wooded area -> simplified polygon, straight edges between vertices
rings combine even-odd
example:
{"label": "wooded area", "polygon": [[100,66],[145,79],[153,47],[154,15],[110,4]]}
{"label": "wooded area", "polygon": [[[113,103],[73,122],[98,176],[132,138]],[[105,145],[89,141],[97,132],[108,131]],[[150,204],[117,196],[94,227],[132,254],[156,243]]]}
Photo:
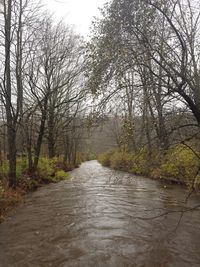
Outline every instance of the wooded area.
{"label": "wooded area", "polygon": [[[96,94],[100,95],[99,102],[99,109],[109,112],[110,116],[115,115],[115,120],[118,127],[116,134],[116,139],[120,150],[140,155],[141,149],[145,150],[145,160],[156,169],[156,165],[166,163],[167,159],[165,156],[168,152],[168,158],[186,153],[182,160],[182,169],[188,164],[187,159],[195,169],[190,178],[190,183],[199,180],[199,134],[200,112],[200,79],[199,60],[200,50],[199,43],[200,33],[199,29],[200,23],[199,2],[194,0],[176,0],[164,1],[142,0],[113,0],[102,9],[101,18],[95,21],[93,27],[93,36],[89,46],[90,53],[88,57],[90,68],[88,72],[88,85]],[[145,173],[149,173],[147,164]],[[162,162],[156,163],[163,157]],[[173,172],[169,173],[173,177]]]}
{"label": "wooded area", "polygon": [[[0,124],[0,170],[2,183],[14,189],[24,175],[23,183],[37,179],[45,165],[49,164],[41,176],[54,177],[60,169],[66,171],[80,164],[80,153],[97,155],[101,152],[109,151],[99,159],[105,165],[143,175],[147,175],[156,178],[168,178],[189,185],[192,189],[197,188],[200,180],[199,132],[200,116],[200,74],[199,63],[200,15],[198,2],[187,0],[154,1],[146,0],[113,0],[101,9],[101,16],[93,21],[91,38],[87,42],[70,27],[61,22],[54,22],[52,15],[45,11],[41,5],[32,0],[3,0],[1,4],[0,38],[1,52],[0,93],[1,111]],[[94,131],[100,125],[108,125],[106,131],[98,133]],[[89,133],[94,132],[95,141],[92,148]],[[100,136],[105,136],[104,141]]]}
{"label": "wooded area", "polygon": [[[86,37],[77,34],[74,27],[66,24],[64,19],[58,22],[57,17],[45,10],[44,0],[0,0],[0,267],[44,266],[123,267],[127,266],[160,267],[168,266],[187,267],[200,267],[200,226],[199,222],[200,198],[200,0],[111,0],[101,8],[99,16],[93,19],[90,36]],[[50,7],[74,7],[81,25],[80,11],[87,13],[99,0],[65,0],[61,1],[47,0],[46,4]]]}
{"label": "wooded area", "polygon": [[27,158],[27,167],[29,175],[33,175],[37,170],[40,155],[46,155],[50,158],[63,154],[63,160],[69,164],[76,164],[78,140],[78,131],[80,132],[81,123],[80,112],[84,113],[84,108],[83,101],[85,97],[85,90],[83,86],[83,73],[85,66],[83,58],[85,51],[82,38],[74,32],[71,26],[67,26],[61,22],[55,23],[52,16],[45,11],[39,2],[31,0],[6,0],[1,2],[0,10],[1,14],[0,26],[1,30],[0,42],[1,50],[0,97],[1,105],[1,115],[0,119],[1,127],[1,155],[0,160],[2,165],[7,158],[9,163],[9,169],[7,175],[10,187],[16,187],[17,183],[17,157]]}

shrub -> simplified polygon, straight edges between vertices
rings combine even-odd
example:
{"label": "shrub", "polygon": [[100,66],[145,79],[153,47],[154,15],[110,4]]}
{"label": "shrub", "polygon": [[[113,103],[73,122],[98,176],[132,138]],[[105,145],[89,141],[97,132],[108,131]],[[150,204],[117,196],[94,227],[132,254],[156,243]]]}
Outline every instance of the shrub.
{"label": "shrub", "polygon": [[149,177],[156,178],[163,178],[187,184],[189,186],[195,182],[195,187],[200,187],[200,174],[197,176],[200,164],[200,161],[196,154],[189,148],[183,145],[178,145],[173,147],[167,151],[153,151],[150,156],[148,149],[145,147],[141,149],[141,150],[134,154],[126,152],[122,152],[118,151],[105,153],[99,156],[98,161],[104,166],[110,166],[111,168],[126,171],[133,173],[137,175],[145,175]]}
{"label": "shrub", "polygon": [[[20,183],[20,181],[23,175],[26,171],[28,167],[27,159],[25,158],[17,158],[16,167],[16,172],[17,182]],[[3,177],[7,177],[9,172],[9,164],[8,160],[5,160],[2,164],[0,168],[0,176]]]}
{"label": "shrub", "polygon": [[64,161],[63,157],[55,157],[51,159],[48,160],[51,161],[52,166],[54,170],[54,173],[59,170],[64,170],[65,172],[73,170],[76,167],[72,164],[70,164]]}
{"label": "shrub", "polygon": [[149,156],[148,151],[146,147],[145,147],[141,149],[135,154],[134,161],[132,167],[131,172],[137,175],[147,175],[149,172],[150,164],[149,160]]}
{"label": "shrub", "polygon": [[87,160],[87,155],[84,154],[80,152],[78,152],[76,156],[76,161],[75,165],[77,165],[74,167],[77,167],[83,162]]}
{"label": "shrub", "polygon": [[38,180],[37,180],[33,178],[23,176],[21,179],[19,186],[26,192],[33,191],[39,187],[39,183]]}
{"label": "shrub", "polygon": [[133,165],[134,157],[132,154],[125,152],[116,152],[112,154],[110,158],[110,164],[111,168],[120,170],[125,171],[130,171]]}
{"label": "shrub", "polygon": [[55,172],[53,166],[54,166],[54,162],[53,161],[48,159],[49,158],[41,157],[39,160],[37,172],[38,176],[42,179],[47,179],[54,175]]}
{"label": "shrub", "polygon": [[0,182],[0,198],[2,198],[4,194],[5,190],[2,184]]}
{"label": "shrub", "polygon": [[9,171],[9,164],[8,160],[4,160],[6,161],[3,161],[2,165],[0,167],[0,173],[1,177],[7,176]]}
{"label": "shrub", "polygon": [[43,182],[47,183],[56,182],[67,179],[69,178],[69,174],[65,172],[65,170],[69,170],[71,168],[64,163],[62,158],[58,157],[55,157],[51,159],[45,158],[40,158],[39,162],[38,167],[37,173],[40,179],[42,179]]}
{"label": "shrub", "polygon": [[96,154],[90,152],[90,153],[87,154],[85,159],[88,161],[94,160],[98,159],[97,158]]}
{"label": "shrub", "polygon": [[18,158],[17,160],[16,171],[16,175],[18,180],[20,180],[23,175],[27,170],[28,166],[27,159],[25,158]]}
{"label": "shrub", "polygon": [[197,174],[199,166],[199,160],[198,158],[191,149],[183,145],[178,145],[167,151],[167,152],[163,159],[163,162],[160,167],[160,171],[161,177],[174,178],[182,182],[184,181],[185,183],[189,184],[194,181],[195,178]]}
{"label": "shrub", "polygon": [[112,154],[113,156],[114,151],[110,151],[106,152],[98,156],[98,160],[102,165],[106,167],[110,167],[111,162],[110,161]]}
{"label": "shrub", "polygon": [[56,172],[55,175],[55,180],[58,181],[69,179],[69,174],[67,173],[63,170],[60,170]]}

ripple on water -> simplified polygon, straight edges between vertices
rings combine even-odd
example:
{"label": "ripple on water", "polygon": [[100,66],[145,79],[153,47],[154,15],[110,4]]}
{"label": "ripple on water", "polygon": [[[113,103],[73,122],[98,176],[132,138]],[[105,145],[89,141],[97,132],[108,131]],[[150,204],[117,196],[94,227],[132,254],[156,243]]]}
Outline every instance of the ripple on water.
{"label": "ripple on water", "polygon": [[200,267],[200,235],[199,212],[185,213],[178,227],[177,226],[180,220],[180,213],[173,213],[154,219],[149,219],[164,213],[181,209],[199,204],[199,196],[193,196],[185,205],[186,190],[173,184],[164,188],[163,183],[117,171],[111,170],[103,167],[95,161],[83,163],[78,169],[71,172],[72,180],[46,186],[26,197],[25,203],[12,212],[5,222],[0,225],[0,267],[44,267],[49,266],[62,267],[79,266],[122,267],[126,266],[139,267]]}

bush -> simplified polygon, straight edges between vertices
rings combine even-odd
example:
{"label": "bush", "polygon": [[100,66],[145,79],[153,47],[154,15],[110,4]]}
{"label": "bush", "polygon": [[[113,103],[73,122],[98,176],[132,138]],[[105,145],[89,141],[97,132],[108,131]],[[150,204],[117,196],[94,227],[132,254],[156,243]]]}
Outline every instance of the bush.
{"label": "bush", "polygon": [[199,160],[197,156],[195,155],[191,149],[183,145],[178,145],[167,151],[167,152],[163,159],[163,162],[160,167],[160,173],[161,177],[174,178],[181,182],[186,182],[184,183],[189,184],[194,181],[195,178],[198,172],[199,164]]}
{"label": "bush", "polygon": [[150,166],[149,155],[148,151],[146,147],[145,147],[141,149],[136,153],[135,154],[133,165],[131,171],[133,173],[137,175],[147,175],[149,172]]}
{"label": "bush", "polygon": [[112,154],[110,158],[110,164],[111,168],[124,171],[130,171],[133,165],[134,157],[132,154],[125,152],[116,152]]}
{"label": "bush", "polygon": [[[28,165],[27,160],[26,158],[17,158],[16,167],[16,173],[17,179],[20,179],[22,175],[27,169]],[[5,160],[0,167],[0,173],[1,177],[3,177],[8,176],[9,170],[9,164],[8,160]]]}
{"label": "bush", "polygon": [[8,160],[7,160],[3,161],[3,162],[0,167],[0,176],[3,177],[8,176],[9,168],[9,164]]}
{"label": "bush", "polygon": [[69,174],[64,171],[65,170],[60,170],[56,172],[55,175],[55,180],[58,181],[65,180],[69,179]]}
{"label": "bush", "polygon": [[54,175],[56,171],[60,170],[64,170],[65,172],[73,170],[76,167],[72,164],[70,164],[64,161],[63,157],[55,157],[51,159],[48,160],[50,161],[52,166],[54,170]]}
{"label": "bush", "polygon": [[88,153],[85,158],[85,160],[89,161],[94,160],[98,159],[97,158],[96,154],[92,153]]}
{"label": "bush", "polygon": [[48,179],[52,176],[54,176],[55,172],[53,166],[54,168],[54,163],[53,161],[48,159],[49,158],[41,157],[39,160],[37,172],[37,176],[38,174],[39,178],[44,179]]}
{"label": "bush", "polygon": [[[64,171],[72,170],[75,166],[70,166],[67,164],[63,162],[63,158],[61,157],[55,157],[51,159],[50,159],[46,157],[41,157],[38,163],[38,167],[36,173],[32,174],[31,173],[32,177],[33,178],[29,177],[27,170],[28,170],[28,166],[27,159],[25,158],[18,158],[17,161],[16,172],[17,178],[17,182],[18,186],[22,188],[26,191],[31,191],[35,189],[39,186],[39,183],[49,183],[59,181],[68,178],[68,174]],[[4,161],[0,168],[0,176],[3,177],[7,177],[8,175],[9,167],[8,160]]]}
{"label": "bush", "polygon": [[112,154],[113,156],[114,151],[110,151],[106,152],[98,156],[98,160],[102,165],[106,167],[110,167],[111,163],[110,161]]}
{"label": "bush", "polygon": [[83,162],[87,160],[87,155],[80,152],[78,152],[76,156],[76,165],[75,163],[76,166],[74,167],[77,167]]}
{"label": "bush", "polygon": [[4,194],[5,190],[2,184],[0,182],[0,198],[2,198]]}
{"label": "bush", "polygon": [[66,171],[73,169],[73,167],[68,165],[67,164],[63,162],[63,158],[55,157],[51,159],[45,158],[40,158],[39,162],[38,167],[37,173],[39,177],[43,182],[47,183],[56,182],[67,179],[69,178],[69,174]]}
{"label": "bush", "polygon": [[98,160],[103,166],[107,166],[116,169],[126,171],[133,173],[137,175],[143,175],[154,178],[160,178],[167,179],[187,184],[189,186],[195,182],[195,187],[200,187],[200,174],[197,176],[200,164],[200,161],[196,154],[189,148],[183,145],[178,145],[173,147],[167,151],[153,151],[150,156],[148,149],[145,147],[141,149],[141,150],[134,154],[126,152],[122,152],[118,151],[105,153],[99,156]]}
{"label": "bush", "polygon": [[24,189],[26,193],[27,192],[36,190],[39,186],[39,181],[34,178],[26,177],[24,176],[21,178],[20,185],[19,184],[20,188]]}
{"label": "bush", "polygon": [[24,173],[27,171],[28,167],[27,159],[25,158],[18,158],[17,160],[16,171],[16,175],[18,180],[20,180]]}

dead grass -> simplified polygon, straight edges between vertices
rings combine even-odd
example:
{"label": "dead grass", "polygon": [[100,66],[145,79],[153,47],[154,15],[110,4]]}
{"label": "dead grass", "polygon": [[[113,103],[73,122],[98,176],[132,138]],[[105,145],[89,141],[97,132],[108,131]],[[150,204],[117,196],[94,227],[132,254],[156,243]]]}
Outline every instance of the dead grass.
{"label": "dead grass", "polygon": [[5,188],[5,191],[3,195],[0,199],[0,222],[2,222],[5,218],[9,211],[13,209],[15,206],[23,201],[23,197],[26,193],[27,192],[23,189],[19,187],[15,189],[7,188]]}

